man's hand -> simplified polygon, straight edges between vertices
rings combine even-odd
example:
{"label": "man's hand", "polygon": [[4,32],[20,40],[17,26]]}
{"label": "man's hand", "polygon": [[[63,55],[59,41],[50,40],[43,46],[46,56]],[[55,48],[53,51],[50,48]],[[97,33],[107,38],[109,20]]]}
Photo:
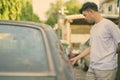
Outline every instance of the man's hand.
{"label": "man's hand", "polygon": [[77,57],[73,57],[75,58],[71,58],[70,60],[73,66],[77,61],[78,60]]}
{"label": "man's hand", "polygon": [[90,47],[89,47],[86,49],[81,53],[77,56],[73,58],[70,59],[70,60],[73,66],[76,62],[76,61],[89,54],[90,52]]}

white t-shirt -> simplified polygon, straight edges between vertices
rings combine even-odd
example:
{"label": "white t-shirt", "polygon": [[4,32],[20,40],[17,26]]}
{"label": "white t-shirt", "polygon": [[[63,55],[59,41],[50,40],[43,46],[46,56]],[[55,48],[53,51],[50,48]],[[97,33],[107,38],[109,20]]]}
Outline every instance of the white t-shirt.
{"label": "white t-shirt", "polygon": [[117,60],[116,49],[117,45],[120,41],[120,30],[118,26],[111,21],[107,19],[103,18],[100,22],[94,25],[90,31],[90,44],[91,48],[90,53],[90,67],[95,69],[102,70],[111,70],[117,67]]}

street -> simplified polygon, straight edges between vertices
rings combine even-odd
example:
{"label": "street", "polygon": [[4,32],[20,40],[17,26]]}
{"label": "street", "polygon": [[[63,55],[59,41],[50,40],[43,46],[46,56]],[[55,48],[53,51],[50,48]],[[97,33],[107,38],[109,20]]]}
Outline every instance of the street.
{"label": "street", "polygon": [[75,74],[77,78],[77,80],[85,80],[86,72],[83,71],[80,66],[75,66],[77,67],[74,67]]}

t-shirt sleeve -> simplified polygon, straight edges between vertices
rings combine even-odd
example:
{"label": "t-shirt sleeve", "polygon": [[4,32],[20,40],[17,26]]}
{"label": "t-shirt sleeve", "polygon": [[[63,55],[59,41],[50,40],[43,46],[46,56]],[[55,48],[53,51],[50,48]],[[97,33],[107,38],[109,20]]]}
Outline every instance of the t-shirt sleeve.
{"label": "t-shirt sleeve", "polygon": [[116,24],[112,23],[113,24],[109,24],[109,30],[111,35],[117,44],[120,42],[120,30],[118,26]]}

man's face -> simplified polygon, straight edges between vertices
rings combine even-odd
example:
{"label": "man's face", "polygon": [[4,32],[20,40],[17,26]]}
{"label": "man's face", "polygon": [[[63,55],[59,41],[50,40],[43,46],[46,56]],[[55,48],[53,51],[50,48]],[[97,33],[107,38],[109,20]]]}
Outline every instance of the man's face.
{"label": "man's face", "polygon": [[83,11],[82,14],[84,15],[85,19],[88,23],[94,23],[95,21],[94,22],[94,17],[91,11]]}

